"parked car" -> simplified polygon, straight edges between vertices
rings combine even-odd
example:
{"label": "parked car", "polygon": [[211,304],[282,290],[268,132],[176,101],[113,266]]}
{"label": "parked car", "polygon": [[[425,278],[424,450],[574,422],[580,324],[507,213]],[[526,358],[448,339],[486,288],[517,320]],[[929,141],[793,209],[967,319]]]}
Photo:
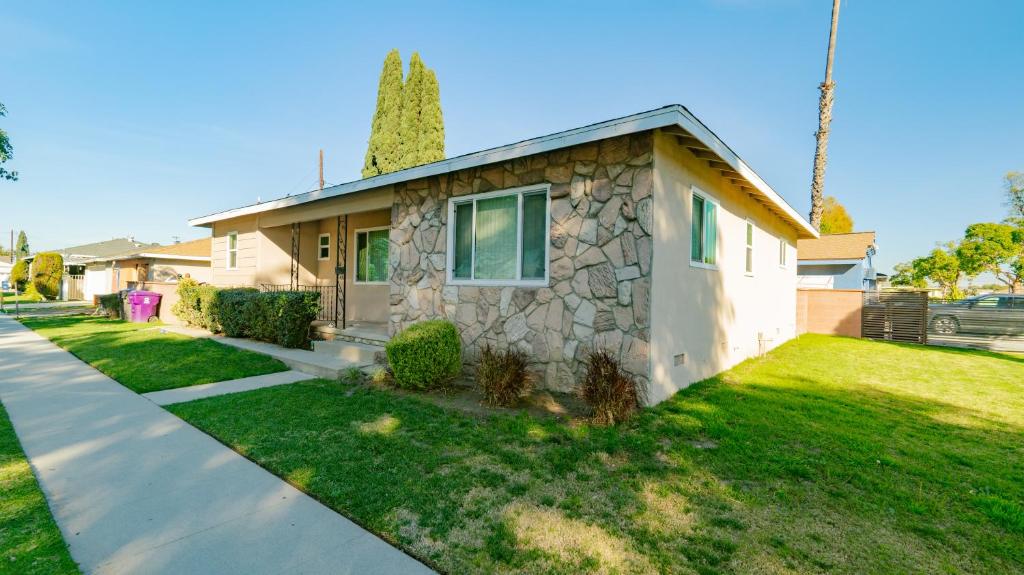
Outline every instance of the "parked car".
{"label": "parked car", "polygon": [[1000,335],[1024,335],[1024,294],[989,294],[966,299],[957,302],[944,304],[934,304],[929,306],[929,325],[932,331],[941,335],[951,335],[959,333],[970,333]]}

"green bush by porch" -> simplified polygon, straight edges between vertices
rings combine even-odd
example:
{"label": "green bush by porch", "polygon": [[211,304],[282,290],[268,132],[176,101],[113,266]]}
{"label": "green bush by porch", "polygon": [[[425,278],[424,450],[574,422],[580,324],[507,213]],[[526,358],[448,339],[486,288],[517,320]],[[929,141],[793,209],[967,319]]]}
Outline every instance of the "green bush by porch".
{"label": "green bush by porch", "polygon": [[450,322],[438,319],[425,321],[414,324],[399,333],[388,342],[386,350],[389,365],[399,386],[411,389],[428,389],[437,387],[457,376],[461,370],[461,341],[457,328]]}
{"label": "green bush by porch", "polygon": [[261,292],[253,288],[221,288],[199,284],[193,280],[182,280],[177,291],[180,299],[172,309],[173,313],[186,324],[233,337],[245,337],[277,344],[284,347],[308,349],[310,345],[309,330],[318,313],[320,293],[313,291],[295,291]]}

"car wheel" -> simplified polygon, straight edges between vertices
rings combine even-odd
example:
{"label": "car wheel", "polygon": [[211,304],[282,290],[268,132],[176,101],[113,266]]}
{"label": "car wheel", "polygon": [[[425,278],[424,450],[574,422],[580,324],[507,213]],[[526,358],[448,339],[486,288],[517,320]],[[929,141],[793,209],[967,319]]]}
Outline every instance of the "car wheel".
{"label": "car wheel", "polygon": [[957,320],[950,316],[938,316],[932,322],[932,329],[937,333],[944,335],[952,335],[956,334],[959,328],[959,324]]}

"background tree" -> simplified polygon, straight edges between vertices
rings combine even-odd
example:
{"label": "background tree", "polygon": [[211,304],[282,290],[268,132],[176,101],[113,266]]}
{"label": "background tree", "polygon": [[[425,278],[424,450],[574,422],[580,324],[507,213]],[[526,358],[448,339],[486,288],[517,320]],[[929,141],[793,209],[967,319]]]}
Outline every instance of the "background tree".
{"label": "background tree", "polygon": [[[18,180],[18,175],[16,171],[10,171],[2,167],[4,163],[13,158],[13,147],[10,142],[7,132],[0,128],[0,179],[4,179],[14,181]],[[0,102],[0,117],[6,116],[6,108]]]}
{"label": "background tree", "polygon": [[890,277],[890,284],[894,286],[902,286],[919,288],[923,288],[927,287],[927,283],[924,277],[918,275],[915,270],[913,263],[898,263],[893,267],[894,272]]}
{"label": "background tree", "polygon": [[417,137],[417,160],[419,164],[424,164],[445,159],[445,139],[443,117],[441,107],[438,82],[434,71],[426,68],[423,89],[423,94],[421,99],[420,126]]}
{"label": "background tree", "polygon": [[989,272],[1000,282],[1005,284],[1011,293],[1021,289],[1021,285],[1024,280],[1024,229],[1010,224],[1000,223],[980,223],[970,225],[965,232],[965,236],[957,248],[957,254],[966,273],[973,276],[983,272]]}
{"label": "background tree", "polygon": [[420,165],[418,154],[418,147],[421,124],[421,116],[426,77],[426,69],[418,53],[414,52],[411,58],[408,74],[403,89],[403,94],[399,150],[401,169]]}
{"label": "background tree", "polygon": [[833,196],[829,196],[824,199],[822,215],[819,230],[823,234],[832,234],[849,233],[853,231],[853,221],[844,206]]}
{"label": "background tree", "polygon": [[962,264],[957,254],[957,245],[954,241],[947,244],[937,247],[927,256],[916,258],[908,264],[899,264],[894,268],[897,272],[890,281],[895,285],[904,285],[916,287],[926,287],[928,280],[942,288],[944,298],[951,299],[961,299],[964,295],[959,283],[966,276]]}
{"label": "background tree", "polygon": [[27,257],[30,253],[29,243],[28,242],[26,233],[22,230],[19,232],[15,246],[15,255],[16,259],[21,259]]}
{"label": "background tree", "polygon": [[399,150],[400,144],[400,129],[402,118],[403,66],[398,50],[391,50],[385,58],[379,82],[377,102],[372,124],[370,138],[362,172],[364,178],[391,172],[401,169]]}
{"label": "background tree", "polygon": [[1010,209],[1010,219],[1020,226],[1024,226],[1024,173],[1020,172],[1010,171],[1004,178],[1004,187],[1006,194],[1007,203]]}
{"label": "background tree", "polygon": [[814,159],[812,179],[810,223],[816,228],[820,228],[823,206],[824,180],[827,161],[827,149],[834,96],[835,83],[832,79],[832,73],[840,5],[840,0],[833,0],[833,5],[825,74],[825,80],[820,84],[819,115],[819,126],[816,135],[816,147]]}
{"label": "background tree", "polygon": [[370,141],[364,163],[363,177],[371,177],[444,159],[444,129],[437,78],[433,70],[427,68],[418,53],[413,53],[405,80],[403,84],[401,59],[397,50],[392,50],[386,58],[379,85],[377,105],[372,125]]}

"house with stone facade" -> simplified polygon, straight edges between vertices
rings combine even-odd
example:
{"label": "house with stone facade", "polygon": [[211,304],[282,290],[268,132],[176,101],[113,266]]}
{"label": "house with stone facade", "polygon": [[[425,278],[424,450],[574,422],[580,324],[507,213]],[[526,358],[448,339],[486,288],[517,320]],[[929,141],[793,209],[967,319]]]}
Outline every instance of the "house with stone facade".
{"label": "house with stone facade", "polygon": [[313,289],[321,292],[320,332],[326,337],[365,342],[382,341],[412,323],[431,318],[448,318],[459,327],[469,365],[482,345],[523,348],[530,354],[545,386],[558,391],[575,388],[587,349],[605,348],[619,357],[624,367],[648,387],[648,400],[655,404],[680,389],[795,337],[796,242],[817,236],[816,230],[719,138],[682,106],[674,105],[387,174],[191,219],[191,225],[212,228],[212,284],[266,289]]}

